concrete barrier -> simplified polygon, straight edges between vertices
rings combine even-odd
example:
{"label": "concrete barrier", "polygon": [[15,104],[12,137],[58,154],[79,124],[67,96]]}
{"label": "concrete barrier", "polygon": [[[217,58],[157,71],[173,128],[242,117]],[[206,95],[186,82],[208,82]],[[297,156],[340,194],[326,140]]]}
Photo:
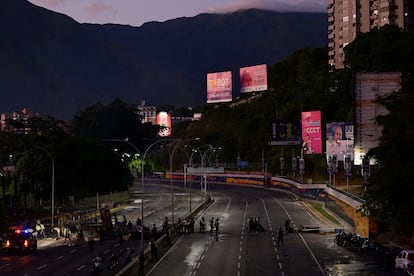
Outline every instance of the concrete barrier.
{"label": "concrete barrier", "polygon": [[[164,234],[159,238],[155,241],[157,248],[166,248],[171,246],[172,241],[176,238],[178,234],[180,234],[177,230],[177,225],[171,225],[168,229],[170,235]],[[119,276],[128,275],[133,275],[138,273],[139,267],[139,261],[137,256],[120,271],[115,275]],[[187,220],[192,217],[196,217],[198,213],[202,210],[206,208],[213,202],[210,196],[208,196],[205,201],[187,216],[184,218]],[[144,268],[148,268],[149,264],[151,261],[151,252],[149,248],[144,250],[144,255],[145,259]],[[144,270],[147,271],[147,269]]]}

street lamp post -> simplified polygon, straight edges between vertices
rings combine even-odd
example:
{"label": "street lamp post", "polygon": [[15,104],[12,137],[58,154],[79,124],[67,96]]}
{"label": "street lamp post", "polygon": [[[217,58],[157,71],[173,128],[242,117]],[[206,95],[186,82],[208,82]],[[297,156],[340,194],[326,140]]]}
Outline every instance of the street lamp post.
{"label": "street lamp post", "polygon": [[[141,251],[145,250],[144,249],[144,200],[143,196],[144,180],[144,169],[145,159],[150,149],[156,144],[168,141],[175,141],[172,139],[161,139],[163,140],[158,140],[149,145],[144,152],[144,153],[141,158]],[[124,139],[104,139],[104,141],[121,142],[127,143],[128,144],[132,147],[134,148],[138,155],[140,155],[140,153],[138,149],[135,145],[130,142],[128,138]]]}
{"label": "street lamp post", "polygon": [[292,153],[292,157],[291,162],[293,174],[293,178],[296,178],[297,161],[297,158],[295,154],[295,150],[293,148]]}
{"label": "street lamp post", "polygon": [[[144,249],[144,201],[142,191],[141,192],[141,251],[145,250]],[[125,139],[104,139],[104,141],[117,142],[121,142],[125,143],[129,145],[136,151],[139,156],[140,154],[140,153],[138,149],[133,143],[129,142],[129,139],[127,138]],[[144,176],[143,168],[143,164],[142,167],[142,189],[143,187],[143,174]],[[142,159],[142,163],[144,162],[145,154],[148,152],[146,151]],[[148,148],[147,151],[149,148],[148,146]]]}
{"label": "street lamp post", "polygon": [[175,152],[182,143],[195,140],[199,140],[199,138],[197,137],[195,138],[183,140],[178,139],[172,140],[179,142],[176,144],[171,152],[170,157],[170,182],[171,192],[172,218],[172,224],[174,225],[175,220],[174,219],[174,202],[173,183],[173,157]]}
{"label": "street lamp post", "polygon": [[206,166],[205,166],[208,161],[207,155],[209,151],[213,151],[214,149],[213,145],[209,144],[208,146],[209,148],[205,150],[203,154],[202,155],[201,162],[201,166],[204,173],[203,172],[204,183],[204,187],[205,197],[207,197],[207,177]]}
{"label": "street lamp post", "polygon": [[[190,214],[192,211],[192,201],[191,203],[192,198],[191,194],[192,184],[192,172],[191,174],[189,186],[189,202]],[[192,171],[193,167],[193,156],[195,152],[196,154],[197,150],[195,149],[193,149],[191,154],[190,157],[190,161],[189,166],[191,169]]]}
{"label": "street lamp post", "polygon": [[[193,169],[193,157],[195,153],[199,153],[200,154],[200,158],[202,158],[201,152],[198,150],[201,148],[207,146],[205,145],[198,147],[197,148],[192,150],[192,152],[190,156],[190,168]],[[191,193],[192,185],[192,178],[190,177],[189,191],[190,203],[189,201],[190,209],[190,214],[192,211],[192,201],[191,203],[192,197]],[[201,160],[200,161],[201,163]]]}
{"label": "street lamp post", "polygon": [[36,146],[34,147],[46,153],[50,159],[52,164],[52,183],[51,208],[51,226],[52,230],[54,226],[54,211],[55,201],[54,203],[55,197],[54,199],[55,195],[55,164],[52,156],[49,151],[39,146]]}

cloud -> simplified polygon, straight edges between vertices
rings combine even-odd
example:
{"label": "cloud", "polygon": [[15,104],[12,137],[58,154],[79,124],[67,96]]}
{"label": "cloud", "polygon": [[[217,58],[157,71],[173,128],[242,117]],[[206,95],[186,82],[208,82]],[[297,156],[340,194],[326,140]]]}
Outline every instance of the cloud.
{"label": "cloud", "polygon": [[238,10],[254,8],[269,10],[273,10],[281,12],[327,12],[327,7],[326,0],[242,0],[233,2],[223,7],[215,9],[216,8],[209,8],[208,12],[213,13],[226,13],[233,12]]}
{"label": "cloud", "polygon": [[106,4],[101,1],[97,1],[92,3],[87,6],[86,5],[85,11],[89,14],[96,16],[96,15],[108,13],[113,15],[114,17],[117,13],[117,12],[113,7]]}
{"label": "cloud", "polygon": [[52,9],[54,8],[63,5],[69,1],[67,0],[31,0],[32,3]]}

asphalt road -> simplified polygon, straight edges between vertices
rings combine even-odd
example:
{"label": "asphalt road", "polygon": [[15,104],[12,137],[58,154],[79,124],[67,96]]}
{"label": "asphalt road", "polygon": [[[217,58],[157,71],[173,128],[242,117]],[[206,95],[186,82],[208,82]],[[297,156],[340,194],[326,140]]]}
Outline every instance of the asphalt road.
{"label": "asphalt road", "polygon": [[[287,219],[294,228],[301,226],[318,227],[322,229],[332,229],[333,225],[313,213],[304,202],[297,200],[291,195],[276,190],[215,184],[209,186],[209,193],[214,201],[207,209],[202,211],[196,219],[195,232],[178,235],[166,253],[160,252],[158,261],[146,270],[147,275],[308,275],[327,275],[327,269],[331,270],[333,275],[405,275],[398,272],[386,271],[371,257],[358,255],[334,244],[334,233],[304,233],[295,232],[285,235],[283,245],[277,245],[277,230],[282,227]],[[92,261],[100,253],[104,258],[104,271],[99,275],[114,275],[127,264],[126,256],[127,248],[133,248],[135,257],[141,248],[140,240],[126,240],[106,239],[103,243],[95,242],[94,251],[90,251],[86,242],[78,242],[73,246],[69,246],[62,240],[39,240],[39,251],[33,254],[9,256],[6,251],[0,252],[0,275],[91,275]],[[176,189],[172,198],[170,185],[155,185],[147,184],[143,193],[137,191],[131,198],[128,205],[116,214],[119,220],[124,216],[133,222],[141,215],[141,199],[144,199],[144,222],[147,227],[155,223],[159,230],[166,215],[171,221],[173,210],[175,220],[188,214],[190,210],[188,190]],[[198,220],[202,215],[208,221],[212,218],[219,218],[219,230],[218,239],[209,234],[209,226],[207,222],[207,233],[198,233]],[[112,252],[123,252],[120,264],[111,270],[107,266]],[[264,231],[248,231],[248,217],[258,218]],[[192,209],[203,201],[203,194],[197,193],[197,184],[192,194]],[[174,210],[171,204],[174,199]],[[144,249],[149,245],[145,242]]]}
{"label": "asphalt road", "polygon": [[[279,275],[283,276],[292,275],[359,275],[405,275],[401,272],[388,271],[372,257],[359,255],[334,244],[335,234],[331,232],[296,232],[285,235],[283,245],[278,245],[277,230],[282,227],[287,219],[296,230],[302,226],[330,230],[334,227],[350,227],[346,225],[334,225],[314,213],[305,202],[296,200],[293,196],[280,191],[218,184],[212,184],[209,192],[214,201],[212,205],[200,214],[208,220],[212,217],[219,218],[220,223],[218,239],[208,233],[192,233],[181,235],[168,252],[146,275]],[[258,218],[265,231],[261,232],[248,232],[248,217]]]}
{"label": "asphalt road", "polygon": [[[138,239],[120,241],[111,237],[106,237],[102,243],[95,241],[93,251],[90,250],[87,242],[81,241],[68,242],[63,239],[55,240],[50,238],[41,240],[38,240],[38,251],[30,254],[17,254],[9,255],[6,249],[0,251],[0,275],[23,275],[27,276],[40,275],[91,275],[93,262],[96,256],[100,255],[104,257],[104,271],[99,275],[114,275],[127,264],[127,254],[132,248],[134,251],[133,257],[136,257],[141,250],[140,235],[138,235]],[[122,222],[124,215],[128,221],[135,223],[138,217],[141,217],[141,200],[144,199],[144,224],[148,227],[155,224],[159,232],[166,216],[172,219],[172,205],[171,188],[167,186],[151,185],[144,188],[143,193],[138,185],[131,197],[127,206],[112,215],[117,215],[118,220]],[[175,220],[186,215],[190,212],[189,193],[183,193],[179,187],[174,187],[174,212]],[[203,195],[194,190],[192,194],[191,200],[193,208],[202,203],[204,198]],[[118,265],[112,269],[107,268],[113,253],[118,254],[122,252]],[[144,243],[144,248],[148,247],[147,239]]]}

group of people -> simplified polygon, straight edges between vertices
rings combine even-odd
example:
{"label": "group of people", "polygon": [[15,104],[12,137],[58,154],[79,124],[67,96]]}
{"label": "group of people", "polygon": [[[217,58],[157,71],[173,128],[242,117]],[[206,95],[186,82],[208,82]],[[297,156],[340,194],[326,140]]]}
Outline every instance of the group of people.
{"label": "group of people", "polygon": [[[194,233],[195,221],[193,217],[190,217],[187,221],[186,219],[182,220],[180,219],[182,218],[178,218],[177,223],[177,231],[180,233]],[[213,217],[210,220],[210,234],[213,235],[215,230],[217,236],[218,232],[219,224],[219,220],[217,217],[215,221]],[[205,233],[206,231],[206,225],[207,221],[203,215],[199,221],[199,232],[201,233]]]}
{"label": "group of people", "polygon": [[[284,225],[285,229],[284,231],[281,225],[278,230],[277,233],[277,246],[283,246],[284,239],[284,235],[287,234],[292,231],[292,227],[291,229],[290,224],[289,218],[288,220],[286,220]],[[248,221],[249,226],[248,229],[249,233],[256,232],[262,232],[266,230],[263,227],[260,223],[260,217],[258,217],[254,219],[253,218],[249,216]]]}
{"label": "group of people", "polygon": [[188,220],[186,219],[183,220],[181,224],[179,224],[179,232],[190,233],[194,233],[195,221],[193,217],[190,217]]}
{"label": "group of people", "polygon": [[249,216],[248,221],[249,226],[248,229],[249,232],[264,232],[265,230],[261,224],[260,223],[260,217],[253,218]]}
{"label": "group of people", "polygon": [[210,222],[210,236],[211,236],[215,235],[216,239],[217,240],[218,240],[219,226],[219,220],[217,217],[215,221],[214,218],[215,217],[211,217]]}

